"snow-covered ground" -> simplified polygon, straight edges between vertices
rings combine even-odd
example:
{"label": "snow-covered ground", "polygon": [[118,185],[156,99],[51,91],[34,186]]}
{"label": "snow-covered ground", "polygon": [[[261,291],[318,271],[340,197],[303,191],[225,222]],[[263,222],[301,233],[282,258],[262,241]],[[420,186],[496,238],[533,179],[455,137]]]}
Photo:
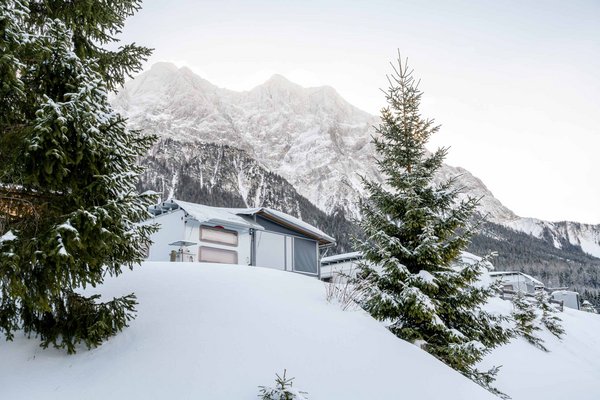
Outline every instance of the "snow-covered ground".
{"label": "snow-covered ground", "polygon": [[310,400],[393,399],[494,399],[490,394],[416,347],[398,339],[377,322],[361,311],[343,312],[337,305],[326,303],[324,284],[316,279],[284,272],[250,267],[184,263],[147,263],[138,269],[106,282],[99,292],[108,296],[117,296],[134,291],[139,299],[139,315],[127,329],[99,348],[89,351],[83,350],[72,356],[53,349],[44,350],[38,347],[39,341],[18,336],[13,343],[0,341],[0,399],[189,399],[232,400],[257,399],[258,385],[273,385],[275,375],[286,368],[289,376],[295,377],[295,387],[308,392]]}
{"label": "snow-covered ground", "polygon": [[[516,400],[529,400],[533,399],[556,400],[572,399],[577,400],[600,400],[600,315],[566,308],[559,315],[566,333],[561,341],[545,330],[537,334],[545,341],[544,345],[551,351],[545,353],[528,343],[522,338],[514,339],[511,343],[495,350],[482,364],[482,369],[494,365],[502,365],[495,385]],[[491,305],[497,312],[509,313],[512,306],[509,302],[494,298]]]}
{"label": "snow-covered ground", "polygon": [[[193,399],[230,400],[257,399],[258,385],[272,385],[276,373],[282,374],[284,367],[295,379],[295,387],[308,392],[310,400],[397,399],[475,400],[496,398],[416,347],[396,338],[362,311],[344,311],[325,300],[324,284],[313,278],[274,270],[248,267],[186,263],[146,263],[140,267],[106,283],[99,291],[106,296],[118,296],[135,291],[140,303],[138,316],[127,329],[99,348],[89,351],[83,349],[73,356],[53,349],[44,350],[38,347],[39,340],[18,336],[13,343],[0,341],[0,399]],[[561,313],[567,333],[562,341],[542,332],[551,353],[544,353],[520,339],[494,352],[485,362],[485,366],[503,365],[497,386],[517,400],[573,398],[579,400],[600,398],[600,316],[571,310]],[[492,308],[510,313],[510,303],[494,298]]]}

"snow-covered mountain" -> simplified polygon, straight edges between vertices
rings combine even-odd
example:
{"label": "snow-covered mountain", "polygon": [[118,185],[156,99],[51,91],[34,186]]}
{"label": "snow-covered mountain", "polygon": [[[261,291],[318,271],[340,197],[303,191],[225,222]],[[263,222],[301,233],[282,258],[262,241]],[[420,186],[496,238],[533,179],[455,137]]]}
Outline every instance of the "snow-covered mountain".
{"label": "snow-covered mountain", "polygon": [[256,207],[263,206],[275,208],[299,218],[321,229],[336,238],[338,244],[330,251],[341,252],[351,251],[351,238],[358,233],[357,227],[346,219],[343,213],[338,210],[332,213],[324,212],[299,193],[290,183],[280,176],[270,171],[244,151],[230,146],[196,141],[183,143],[174,139],[163,138],[156,143],[147,157],[141,161],[145,169],[137,186],[140,191],[151,189],[162,193],[164,198],[175,197],[184,200],[224,207]]}
{"label": "snow-covered mountain", "polygon": [[[374,165],[374,150],[370,142],[379,118],[358,109],[347,102],[330,86],[304,88],[277,74],[250,91],[238,92],[220,88],[194,74],[189,68],[179,68],[169,63],[158,63],[128,83],[113,99],[114,106],[130,119],[130,126],[183,143],[206,142],[232,146],[243,150],[267,169],[285,178],[304,196],[323,211],[328,212],[340,207],[352,216],[357,216],[357,199],[361,196],[362,186],[360,176],[379,181],[381,177]],[[459,182],[470,195],[482,198],[480,211],[491,221],[548,241],[558,247],[568,244],[578,246],[591,255],[600,256],[600,225],[588,225],[571,222],[555,223],[517,216],[497,199],[493,195],[480,180],[462,168],[445,166],[440,173],[439,179],[460,175]]]}

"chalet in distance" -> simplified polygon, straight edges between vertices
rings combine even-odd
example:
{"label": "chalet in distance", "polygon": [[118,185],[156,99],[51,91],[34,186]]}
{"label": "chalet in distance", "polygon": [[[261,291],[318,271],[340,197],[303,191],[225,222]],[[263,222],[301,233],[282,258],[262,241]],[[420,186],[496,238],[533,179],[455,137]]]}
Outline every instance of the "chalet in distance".
{"label": "chalet in distance", "polygon": [[170,199],[150,208],[153,218],[145,222],[159,224],[159,230],[151,236],[152,243],[148,252],[148,261],[176,261],[220,263],[259,266],[301,273],[316,276],[320,275],[320,250],[335,244],[335,239],[315,227],[287,214],[266,207],[250,208],[220,208]]}

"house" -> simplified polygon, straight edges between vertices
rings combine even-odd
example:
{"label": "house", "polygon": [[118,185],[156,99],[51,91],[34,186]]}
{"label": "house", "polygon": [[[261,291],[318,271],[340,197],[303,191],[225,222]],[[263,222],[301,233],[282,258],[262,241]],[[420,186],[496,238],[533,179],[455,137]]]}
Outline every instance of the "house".
{"label": "house", "polygon": [[501,282],[503,291],[514,292],[521,292],[530,294],[534,294],[536,290],[544,289],[545,285],[540,281],[524,273],[516,271],[499,271],[495,272],[490,272],[490,277],[496,281]]}
{"label": "house", "polygon": [[578,310],[580,309],[579,293],[574,291],[564,290],[556,290],[551,293],[551,298],[556,301],[561,302],[566,307]]}
{"label": "house", "polygon": [[320,274],[320,250],[335,244],[335,240],[317,228],[299,219],[279,211],[264,207],[250,208],[219,208],[171,199],[152,206],[149,211],[154,216],[144,224],[158,224],[159,230],[151,236],[152,243],[149,247],[147,260],[152,261],[177,261],[223,263],[266,267],[316,276]]}
{"label": "house", "polygon": [[[362,252],[352,252],[324,257],[321,260],[321,279],[328,282],[332,281],[343,280],[347,277],[356,275],[358,264],[363,258]],[[475,255],[467,252],[462,252],[460,256],[463,263],[472,264],[480,261],[481,257]],[[486,261],[486,266],[489,270],[493,270],[494,268],[492,264]]]}
{"label": "house", "polygon": [[342,277],[353,276],[356,272],[357,265],[363,257],[361,252],[353,252],[349,253],[339,254],[322,258],[320,262],[321,273],[320,276],[321,280],[328,282],[337,280],[340,275]]}

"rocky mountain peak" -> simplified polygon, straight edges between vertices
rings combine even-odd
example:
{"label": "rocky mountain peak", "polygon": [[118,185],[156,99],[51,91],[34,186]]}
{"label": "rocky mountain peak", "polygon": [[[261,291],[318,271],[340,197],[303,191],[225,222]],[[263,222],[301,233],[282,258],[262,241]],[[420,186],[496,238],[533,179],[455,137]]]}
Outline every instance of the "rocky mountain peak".
{"label": "rocky mountain peak", "polygon": [[[326,86],[305,88],[290,81],[282,75],[274,75],[264,83],[244,93],[219,88],[195,74],[189,68],[179,68],[169,63],[158,63],[125,85],[122,91],[115,96],[113,103],[116,108],[128,117],[131,127],[181,142],[201,142],[232,146],[245,151],[269,170],[283,177],[315,205],[325,212],[342,209],[350,216],[358,216],[358,200],[363,189],[359,175],[378,181],[383,181],[374,164],[374,149],[370,142],[379,118],[356,108],[343,99],[333,88]],[[494,197],[481,181],[465,170],[444,165],[438,179],[460,176],[458,183],[471,195],[482,198],[480,212],[496,223],[540,237],[553,236],[557,247],[566,242],[585,248],[589,254],[600,254],[600,226],[590,226],[584,230],[580,225],[567,224],[561,229],[558,224],[532,221],[517,216]]]}

